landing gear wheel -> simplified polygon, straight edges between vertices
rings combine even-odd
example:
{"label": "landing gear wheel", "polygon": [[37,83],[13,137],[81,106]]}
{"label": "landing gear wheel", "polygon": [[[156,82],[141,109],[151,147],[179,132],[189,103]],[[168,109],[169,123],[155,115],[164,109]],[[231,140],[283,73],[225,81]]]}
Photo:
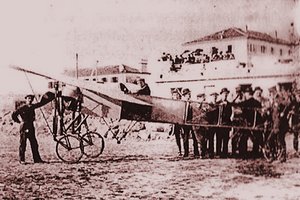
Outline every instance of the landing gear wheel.
{"label": "landing gear wheel", "polygon": [[273,161],[276,159],[276,152],[275,154],[274,149],[273,151],[267,143],[262,150],[263,152],[264,157],[268,162],[272,162]]}
{"label": "landing gear wheel", "polygon": [[76,163],[82,158],[83,154],[83,148],[79,139],[76,137],[72,135],[68,135],[64,136],[57,141],[56,150],[57,155],[63,162],[70,163]]}
{"label": "landing gear wheel", "polygon": [[88,132],[81,137],[81,145],[83,148],[83,152],[87,157],[94,158],[98,157],[103,151],[105,146],[103,137],[98,133],[94,132]]}
{"label": "landing gear wheel", "polygon": [[271,162],[279,158],[281,158],[282,154],[283,154],[283,150],[275,143],[274,145],[273,143],[273,147],[268,143],[267,143],[262,150],[263,150],[263,154],[265,158],[268,162]]}

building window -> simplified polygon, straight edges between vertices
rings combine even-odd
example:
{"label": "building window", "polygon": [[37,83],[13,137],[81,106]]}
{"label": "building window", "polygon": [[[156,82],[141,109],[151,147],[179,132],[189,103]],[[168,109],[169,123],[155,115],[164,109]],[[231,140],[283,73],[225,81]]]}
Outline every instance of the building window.
{"label": "building window", "polygon": [[88,81],[90,80],[87,78],[83,80]]}
{"label": "building window", "polygon": [[274,54],[274,49],[275,48],[271,47],[271,54]]}
{"label": "building window", "polygon": [[232,53],[232,45],[228,45],[227,48],[227,53]]}
{"label": "building window", "polygon": [[96,81],[96,78],[93,78],[93,81]]}
{"label": "building window", "polygon": [[292,53],[292,51],[290,49],[288,52],[288,55],[291,55]]}
{"label": "building window", "polygon": [[283,54],[283,50],[281,48],[280,50],[280,56],[284,55]]}
{"label": "building window", "polygon": [[111,82],[116,83],[118,82],[118,77],[112,77]]}
{"label": "building window", "polygon": [[250,44],[249,47],[249,51],[251,52],[255,52],[255,45],[254,44]]}
{"label": "building window", "polygon": [[266,47],[265,46],[261,46],[261,53],[265,53],[266,49]]}
{"label": "building window", "polygon": [[107,82],[107,78],[103,77],[102,80],[102,82]]}

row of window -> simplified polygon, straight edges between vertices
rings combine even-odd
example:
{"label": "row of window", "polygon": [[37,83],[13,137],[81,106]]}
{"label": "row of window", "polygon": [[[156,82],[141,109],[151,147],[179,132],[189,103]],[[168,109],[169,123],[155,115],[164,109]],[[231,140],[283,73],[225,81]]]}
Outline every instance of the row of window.
{"label": "row of window", "polygon": [[[250,44],[248,46],[248,51],[251,52],[256,53],[257,51],[257,49],[256,49],[258,45]],[[268,52],[266,51],[268,51],[266,46],[262,45],[260,47],[260,52],[264,54]],[[270,47],[270,52],[273,56],[275,53],[275,51],[274,47]],[[280,56],[284,55],[283,54],[283,49],[280,48],[279,51]],[[288,51],[289,55],[291,54],[291,51]]]}
{"label": "row of window", "polygon": [[[118,77],[111,77],[110,82],[115,83],[119,82],[118,81]],[[104,77],[100,79],[101,81],[99,82],[105,82],[103,83],[108,82],[108,79],[106,77]],[[84,80],[89,81],[91,80],[92,81],[98,81],[97,78],[90,78],[92,79],[87,78]]]}

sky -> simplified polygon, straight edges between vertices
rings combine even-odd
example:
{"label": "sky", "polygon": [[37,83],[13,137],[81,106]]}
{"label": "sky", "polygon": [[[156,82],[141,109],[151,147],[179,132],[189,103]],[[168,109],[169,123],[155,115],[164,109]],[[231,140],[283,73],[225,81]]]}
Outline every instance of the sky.
{"label": "sky", "polygon": [[[214,32],[231,27],[245,28],[247,24],[248,29],[265,32],[274,35],[275,29],[278,33],[278,37],[288,39],[291,22],[295,22],[296,26],[300,26],[294,19],[300,19],[299,12],[295,12],[295,4],[294,0],[165,0],[66,0],[29,0],[25,1],[7,0],[0,0],[0,23],[1,27],[0,40],[0,93],[14,92],[12,93],[31,92],[24,74],[7,69],[9,65],[16,65],[29,67],[41,71],[61,72],[65,67],[75,67],[75,54],[79,53],[79,67],[86,67],[95,66],[98,59],[100,65],[118,64],[122,63],[137,67],[142,58],[148,59],[149,65],[165,51],[171,52],[180,47],[182,43],[193,40]],[[155,70],[155,66],[149,66],[151,70]],[[40,85],[38,79],[35,84]]]}

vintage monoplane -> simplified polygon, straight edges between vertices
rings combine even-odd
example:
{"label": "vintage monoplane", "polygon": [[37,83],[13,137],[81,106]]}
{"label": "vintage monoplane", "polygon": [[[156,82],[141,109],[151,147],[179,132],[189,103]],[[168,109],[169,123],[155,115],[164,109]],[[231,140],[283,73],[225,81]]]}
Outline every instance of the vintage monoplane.
{"label": "vintage monoplane", "polygon": [[[220,117],[222,113],[219,111],[217,123],[209,124],[205,118],[205,112],[198,109],[198,102],[176,100],[158,97],[132,94],[124,94],[117,85],[115,88],[105,86],[105,84],[94,83],[76,79],[60,75],[53,75],[37,72],[23,67],[15,66],[10,67],[21,72],[32,74],[52,80],[49,85],[53,92],[48,92],[42,96],[40,102],[44,104],[54,101],[53,124],[52,128],[47,124],[50,131],[53,135],[54,140],[57,142],[56,147],[56,153],[61,160],[68,163],[74,163],[79,161],[84,154],[93,158],[97,157],[103,152],[104,146],[104,140],[101,134],[89,130],[87,120],[90,114],[97,115],[108,127],[108,131],[103,135],[106,136],[109,131],[113,136],[120,143],[137,121],[154,122],[208,127],[231,128],[237,130],[262,131],[266,131],[265,123],[256,121],[261,110],[255,110],[253,122],[251,125],[245,123],[236,125],[232,124],[228,125],[222,123]],[[274,155],[267,139],[265,144],[261,146],[267,159]],[[117,122],[122,119],[131,121],[127,128],[121,131],[117,130],[118,126]],[[65,86],[70,86],[75,88],[73,97],[64,96],[62,91]],[[67,109],[72,110],[72,119],[67,122],[64,115]],[[192,118],[188,116],[191,109],[188,108],[192,108]]]}

